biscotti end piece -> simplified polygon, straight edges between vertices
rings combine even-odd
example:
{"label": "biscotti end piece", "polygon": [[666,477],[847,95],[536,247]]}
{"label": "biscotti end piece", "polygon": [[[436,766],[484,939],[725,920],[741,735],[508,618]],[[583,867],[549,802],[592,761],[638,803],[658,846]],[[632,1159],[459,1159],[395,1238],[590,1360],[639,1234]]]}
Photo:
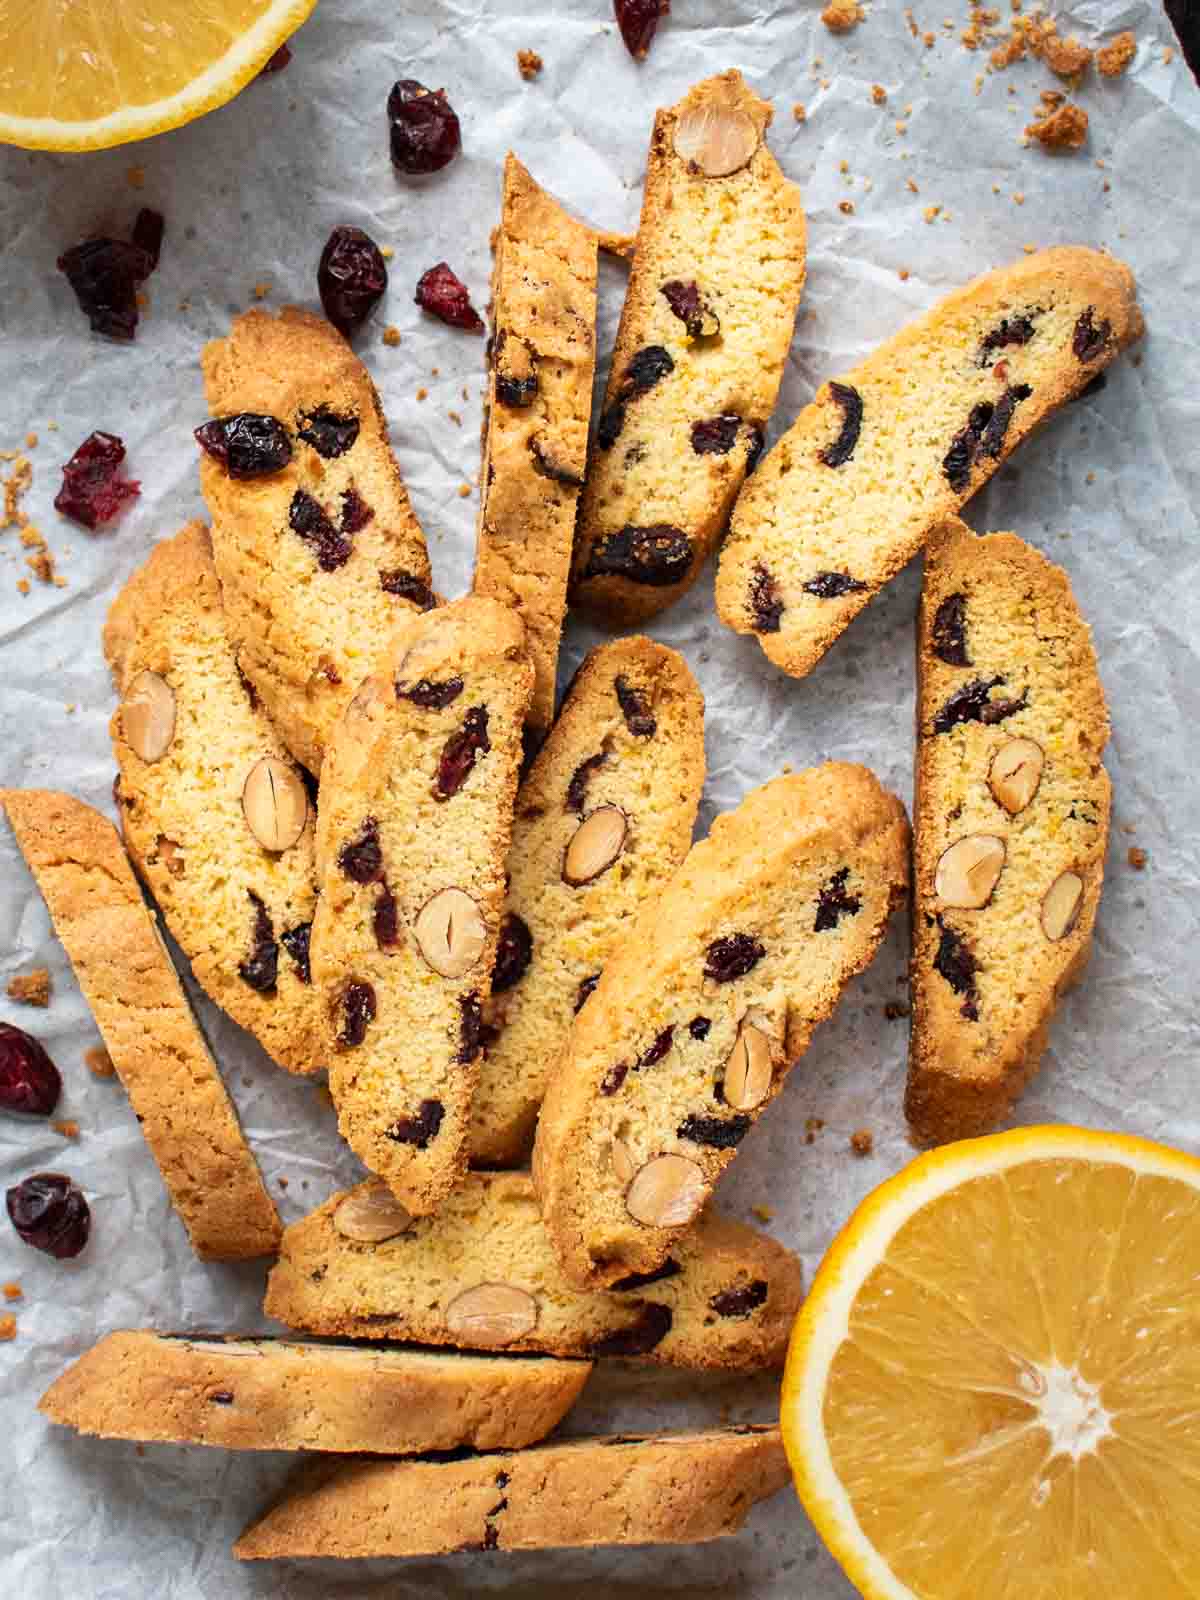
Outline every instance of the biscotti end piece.
{"label": "biscotti end piece", "polygon": [[1044,250],[984,275],[941,301],[845,375],[824,385],[759,467],[739,497],[719,562],[715,601],[722,621],[737,632],[754,634],[770,659],[790,675],[805,675],[876,592],[912,558],[933,528],[958,510],[1039,423],[1088,387],[1144,329],[1131,271],[1101,251],[1066,245]]}
{"label": "biscotti end piece", "polygon": [[598,1289],[630,1274],[657,1271],[696,1219],[744,1135],[781,1088],[788,1070],[806,1050],[816,1025],[830,1015],[847,981],[869,964],[908,885],[908,826],[903,807],[866,768],[841,762],[773,780],[749,794],[736,810],[718,818],[664,890],[639,913],[578,1017],[547,1091],[537,1130],[532,1170],[547,1229],[567,1279],[582,1289]]}
{"label": "biscotti end piece", "polygon": [[313,773],[319,773],[326,739],[390,631],[405,615],[434,605],[425,543],[388,442],[386,421],[369,374],[342,336],[324,319],[292,306],[275,316],[256,308],[236,318],[228,335],[205,346],[202,363],[209,408],[215,420],[247,413],[276,420],[285,429],[291,456],[279,470],[250,478],[232,476],[214,456],[201,450],[201,484],[212,518],[214,552],[231,636],[242,668],[294,756]]}
{"label": "biscotti end piece", "polygon": [[737,1533],[753,1504],[785,1487],[789,1472],[779,1427],[743,1423],[736,1427],[673,1434],[596,1436],[540,1445],[524,1452],[475,1456],[453,1462],[395,1461],[313,1462],[294,1474],[273,1506],[245,1530],[233,1548],[238,1559],[394,1557],[473,1551],[702,1542]]}
{"label": "biscotti end piece", "polygon": [[683,657],[666,646],[636,635],[600,646],[585,659],[568,690],[560,715],[518,792],[509,862],[509,887],[486,1021],[492,1031],[483,1060],[472,1114],[471,1157],[477,1167],[522,1165],[531,1150],[538,1106],[573,1019],[639,905],[661,889],[689,849],[704,778],[703,698]]}
{"label": "biscotti end piece", "polygon": [[597,240],[592,230],[563,211],[510,152],[506,160],[501,222],[495,238],[489,380],[474,590],[517,609],[524,622],[536,680],[528,718],[533,733],[542,735],[553,720],[557,661],[571,559],[577,504],[585,470],[595,362]]}
{"label": "biscotti end piece", "polygon": [[99,813],[72,797],[51,790],[0,790],[0,800],[47,907],[172,1200],[199,1258],[215,1260],[250,1259],[276,1251],[281,1235],[279,1219],[238,1123],[237,1117],[114,828]]}
{"label": "biscotti end piece", "polygon": [[341,1347],[270,1339],[202,1338],[124,1329],[108,1335],[66,1370],[40,1399],[38,1410],[55,1422],[95,1436],[251,1450],[309,1450],[405,1455],[437,1450],[523,1448],[548,1434],[574,1404],[590,1375],[591,1363],[438,1352]]}
{"label": "biscotti end piece", "polygon": [[689,589],[722,532],[740,486],[762,449],[765,428],[775,404],[805,276],[805,220],[798,189],[786,179],[764,142],[772,108],[731,71],[696,84],[678,104],[657,114],[651,140],[640,228],[605,400],[581,505],[572,577],[571,603],[613,626],[639,625]]}
{"label": "biscotti end piece", "polygon": [[783,1246],[755,1229],[708,1214],[676,1244],[660,1270],[613,1284],[609,1293],[581,1293],[565,1280],[543,1227],[530,1176],[514,1173],[472,1173],[432,1217],[413,1220],[378,1180],[338,1195],[285,1231],[280,1257],[270,1276],[264,1311],[286,1325],[313,1334],[571,1356],[623,1356],[696,1369],[750,1371],[781,1366],[802,1291],[800,1264]]}
{"label": "biscotti end piece", "polygon": [[395,633],[382,662],[334,729],[321,784],[317,850],[322,889],[311,938],[312,972],[326,1019],[331,1088],[341,1132],[370,1170],[385,1178],[402,1204],[416,1215],[431,1213],[466,1171],[468,1123],[485,1035],[484,1015],[501,918],[523,727],[533,681],[521,618],[494,599],[472,595],[411,621]]}
{"label": "biscotti end piece", "polygon": [[311,1073],[324,1065],[317,999],[309,975],[308,940],[315,907],[314,808],[309,801],[305,779],[238,668],[229,643],[207,528],[195,522],[158,545],[122,589],[109,611],[103,644],[122,699],[109,725],[120,778],[116,792],[125,846],[205,991],[290,1072]]}
{"label": "biscotti end piece", "polygon": [[906,1110],[914,1134],[932,1145],[985,1132],[1003,1118],[1038,1067],[1056,1002],[1086,966],[1101,889],[1110,818],[1110,783],[1101,762],[1110,727],[1089,629],[1079,612],[1065,573],[1011,533],[979,536],[952,518],[927,545],[918,637],[918,727],[915,816],[915,900],[912,968],[913,1014]]}

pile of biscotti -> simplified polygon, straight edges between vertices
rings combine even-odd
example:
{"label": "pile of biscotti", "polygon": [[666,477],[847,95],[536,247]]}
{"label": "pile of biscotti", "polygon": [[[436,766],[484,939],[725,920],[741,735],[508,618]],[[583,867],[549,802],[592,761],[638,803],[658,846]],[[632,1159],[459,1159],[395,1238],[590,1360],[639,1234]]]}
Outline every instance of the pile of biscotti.
{"label": "pile of biscotti", "polygon": [[[640,229],[603,407],[592,425],[598,241],[508,157],[496,243],[478,548],[472,593],[442,602],[366,370],[333,327],[303,310],[246,313],[202,357],[210,409],[200,473],[212,520],[162,541],[112,605],[103,640],[121,700],[112,721],[121,834],[69,796],[13,790],[3,800],[197,1253],[211,1260],[275,1253],[265,1310],[292,1329],[371,1345],[112,1333],[58,1380],[41,1402],[52,1419],[107,1436],[320,1452],[235,1546],[239,1557],[392,1555],[718,1537],[787,1477],[778,1429],[758,1426],[538,1444],[567,1412],[597,1359],[616,1356],[733,1373],[778,1366],[801,1293],[798,1261],[775,1241],[708,1208],[719,1177],[910,892],[910,830],[903,806],[866,768],[834,762],[765,783],[691,844],[705,773],[702,697],[682,656],[642,635],[620,635],[587,656],[554,714],[557,656],[567,603],[619,629],[646,622],[688,589],[719,542],[716,609],[790,675],[805,675],[882,585],[924,548],[919,628],[909,1121],[927,1143],[973,1134],[1000,1119],[1036,1067],[1057,998],[1087,960],[1109,825],[1107,717],[1088,631],[1063,573],[1011,533],[976,537],[955,514],[1039,422],[1087,389],[1143,328],[1126,267],[1086,247],[1042,250],[956,291],[815,397],[760,464],[805,275],[804,211],[764,142],[771,110],[731,71],[700,84],[654,121]],[[283,1232],[128,862],[209,994],[289,1072],[326,1071],[340,1132],[374,1176]]]}

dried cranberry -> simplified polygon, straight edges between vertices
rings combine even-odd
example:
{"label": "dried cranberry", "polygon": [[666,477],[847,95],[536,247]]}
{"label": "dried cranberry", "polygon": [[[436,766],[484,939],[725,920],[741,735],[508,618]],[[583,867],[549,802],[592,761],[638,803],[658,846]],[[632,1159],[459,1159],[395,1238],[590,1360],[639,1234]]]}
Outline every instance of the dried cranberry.
{"label": "dried cranberry", "polygon": [[416,80],[398,80],[388,96],[387,111],[390,127],[391,160],[397,169],[408,175],[426,175],[444,168],[458,153],[461,147],[460,121],[446,98],[444,89],[430,91]]}
{"label": "dried cranberry", "polygon": [[966,634],[966,597],[964,593],[958,592],[948,596],[941,601],[936,611],[932,628],[932,651],[940,659],[949,665],[966,666],[971,664],[967,651]]}
{"label": "dried cranberry", "polygon": [[230,1405],[234,1403],[234,1394],[228,1390],[215,1390],[208,1397],[209,1402],[221,1405]]}
{"label": "dried cranberry", "polygon": [[310,948],[311,922],[298,925],[294,928],[281,933],[280,940],[295,965],[298,977],[301,982],[307,984],[311,983]]}
{"label": "dried cranberry", "polygon": [[273,416],[254,413],[239,413],[213,419],[194,430],[194,436],[203,449],[223,466],[230,477],[238,480],[255,478],[281,471],[292,459],[292,444],[286,427]]}
{"label": "dried cranberry", "polygon": [[143,278],[156,269],[159,263],[165,228],[165,220],[159,212],[149,208],[142,208],[137,215],[131,234],[132,243],[145,256],[147,270],[141,274]]}
{"label": "dried cranberry", "polygon": [[296,489],[289,507],[289,524],[292,530],[313,551],[320,569],[327,572],[338,570],[349,560],[353,546],[349,534],[335,527],[325,510],[315,498],[302,489]]}
{"label": "dried cranberry", "polygon": [[363,1042],[368,1026],[376,1017],[376,997],[374,989],[370,983],[359,980],[351,980],[344,985],[338,1000],[340,1015],[338,1039],[341,1044],[348,1047],[356,1047]]}
{"label": "dried cranberry", "polygon": [[737,933],[714,940],[707,948],[704,976],[717,982],[727,982],[739,979],[749,973],[766,954],[765,948],[756,938],[744,933]]}
{"label": "dried cranberry", "polygon": [[867,585],[846,572],[836,571],[825,571],[817,574],[801,586],[804,591],[821,599],[839,598],[848,593],[866,590]]}
{"label": "dried cranberry", "polygon": [[285,69],[290,64],[292,57],[292,52],[288,43],[284,41],[260,70],[259,77],[275,74]]}
{"label": "dried cranberry", "polygon": [[689,1032],[691,1037],[696,1040],[701,1041],[706,1038],[711,1028],[711,1018],[699,1015],[689,1023]]}
{"label": "dried cranberry", "polygon": [[512,408],[522,408],[531,404],[539,393],[539,383],[536,354],[526,341],[502,331],[496,340],[494,354],[496,399],[501,403]]}
{"label": "dried cranberry", "polygon": [[646,1354],[656,1348],[671,1330],[673,1315],[671,1308],[658,1302],[649,1301],[640,1308],[636,1321],[626,1328],[604,1336],[590,1347],[589,1354],[595,1356],[622,1357],[634,1357]]}
{"label": "dried cranberry", "polygon": [[420,679],[408,689],[396,684],[396,696],[407,699],[419,707],[425,709],[441,710],[447,707],[462,693],[464,681],[460,675],[439,682],[425,678]]}
{"label": "dried cranberry", "polygon": [[693,451],[697,454],[728,454],[736,441],[743,420],[735,413],[724,413],[710,419],[698,421],[692,424],[690,436]]}
{"label": "dried cranberry", "polygon": [[43,1047],[37,1040],[14,1025],[0,1022],[0,1109],[32,1115],[48,1116],[55,1108],[60,1097],[62,1085],[60,1073]]}
{"label": "dried cranberry", "polygon": [[397,1119],[386,1131],[387,1137],[398,1143],[408,1144],[422,1150],[438,1135],[444,1116],[444,1105],[435,1099],[422,1099],[415,1116]]}
{"label": "dried cranberry", "polygon": [[462,727],[448,738],[442,751],[433,789],[434,799],[444,802],[458,792],[472,771],[479,757],[488,753],[491,747],[488,731],[488,712],[484,706],[476,706],[467,711]]}
{"label": "dried cranberry", "polygon": [[395,946],[399,939],[399,921],[397,903],[385,878],[378,889],[373,910],[373,929],[377,944],[381,948],[390,948]]}
{"label": "dried cranberry", "polygon": [[373,508],[366,503],[353,486],[342,492],[341,499],[342,504],[339,525],[342,535],[352,535],[360,531],[371,522],[374,516]]}
{"label": "dried cranberry", "polygon": [[[597,427],[597,445],[604,450],[609,450],[614,445],[624,426],[626,408],[624,403],[617,400],[602,410]],[[632,464],[627,456],[627,464]]]}
{"label": "dried cranberry", "polygon": [[781,619],[784,608],[777,581],[762,564],[755,562],[750,588],[749,603],[753,618],[754,631],[761,633],[775,633],[780,631]]}
{"label": "dried cranberry", "polygon": [[338,864],[344,874],[354,882],[365,885],[378,881],[382,874],[382,851],[377,820],[369,815],[363,822],[357,835],[342,846],[338,856]]}
{"label": "dried cranberry", "polygon": [[318,267],[318,290],[326,317],[347,338],[351,338],[368,318],[387,288],[388,276],[386,265],[378,246],[362,229],[348,225],[338,225],[332,231],[322,253]]}
{"label": "dried cranberry", "polygon": [[631,55],[639,61],[644,59],[655,35],[660,18],[669,13],[669,0],[614,0],[614,14],[624,42]]}
{"label": "dried cranberry", "polygon": [[673,280],[661,285],[661,291],[675,316],[684,323],[688,335],[694,339],[716,337],[721,331],[720,319],[710,306],[702,300],[697,283]]}
{"label": "dried cranberry", "polygon": [[459,1046],[455,1058],[458,1064],[469,1064],[476,1060],[484,1045],[485,1027],[481,1003],[475,991],[459,998],[460,1018]]}
{"label": "dried cranberry", "polygon": [[710,1117],[692,1114],[686,1117],[675,1132],[680,1139],[715,1148],[732,1148],[737,1146],[748,1132],[753,1120],[749,1115],[737,1115],[728,1119]]}
{"label": "dried cranberry", "polygon": [[532,956],[533,940],[528,926],[518,914],[510,912],[504,916],[500,927],[491,986],[493,995],[505,992],[513,987],[524,975]]}
{"label": "dried cranberry", "polygon": [[44,1172],[31,1176],[6,1192],[6,1204],[10,1221],[22,1241],[58,1259],[68,1259],[77,1256],[88,1243],[91,1217],[89,1205],[81,1190],[66,1175]]}
{"label": "dried cranberry", "polygon": [[1031,313],[1005,318],[984,336],[980,344],[976,360],[979,367],[987,367],[991,365],[989,358],[995,350],[1015,346],[1025,346],[1034,336],[1033,316],[1040,315],[1041,308],[1035,308]]}
{"label": "dried cranberry", "polygon": [[689,572],[693,556],[692,541],[677,528],[665,523],[641,527],[629,525],[598,540],[593,547],[583,577],[616,576],[652,587],[665,587],[683,581]]}
{"label": "dried cranberry", "polygon": [[444,261],[427,270],[418,281],[415,297],[416,302],[422,309],[450,325],[480,334],[485,333],[485,324],[471,304],[467,288]]}
{"label": "dried cranberry", "polygon": [[1005,436],[1017,404],[1030,396],[1033,390],[1026,383],[1007,387],[996,403],[992,415],[980,436],[979,447],[981,452],[994,460],[1000,457]]}
{"label": "dried cranberry", "polygon": [[619,1062],[610,1067],[604,1075],[599,1086],[599,1092],[605,1096],[611,1096],[619,1090],[624,1082],[629,1070],[629,1063]]}
{"label": "dried cranberry", "polygon": [[680,1263],[669,1256],[662,1266],[647,1272],[630,1274],[607,1286],[609,1292],[630,1292],[678,1276],[682,1270]]}
{"label": "dried cranberry", "polygon": [[336,459],[355,445],[360,429],[359,419],[354,414],[340,414],[325,406],[319,406],[313,411],[302,416],[297,429],[299,436],[312,446],[324,459]]}
{"label": "dried cranberry", "polygon": [[933,964],[935,970],[947,981],[954,993],[964,996],[960,1012],[966,1020],[978,1021],[976,979],[978,965],[972,950],[964,938],[953,928],[947,926],[939,917],[938,924],[941,930],[939,945]]}
{"label": "dried cranberry", "polygon": [[842,412],[842,422],[838,437],[829,445],[818,452],[818,460],[823,464],[832,468],[838,468],[852,457],[860,434],[863,412],[863,403],[860,393],[852,386],[832,379],[829,383],[830,395]]}
{"label": "dried cranberry", "polygon": [[814,932],[828,931],[837,927],[842,915],[855,916],[861,909],[861,897],[845,892],[850,868],[842,867],[820,888],[814,925]]}
{"label": "dried cranberry", "polygon": [[933,720],[934,734],[946,733],[960,723],[979,722],[985,725],[993,725],[1024,708],[1027,702],[1027,689],[1018,700],[1010,699],[990,700],[990,690],[1006,682],[1004,676],[996,676],[989,679],[975,679],[953,692]]}
{"label": "dried cranberry", "polygon": [[1094,320],[1094,307],[1089,306],[1078,318],[1073,331],[1072,349],[1076,359],[1085,364],[1095,360],[1107,346],[1111,335],[1111,323],[1106,319],[1097,324]]}
{"label": "dried cranberry", "polygon": [[595,973],[582,980],[578,987],[573,1013],[578,1014],[595,989],[600,979],[601,973]]}
{"label": "dried cranberry", "polygon": [[653,345],[641,348],[631,357],[623,375],[618,393],[624,401],[636,398],[655,386],[674,370],[674,361],[665,347]]}
{"label": "dried cranberry", "polygon": [[737,1286],[713,1295],[708,1302],[710,1309],[723,1318],[746,1316],[764,1303],[768,1296],[768,1283],[763,1280],[754,1280],[747,1285]]}
{"label": "dried cranberry", "polygon": [[995,408],[990,401],[981,401],[971,409],[966,427],[955,435],[942,463],[944,473],[951,487],[957,493],[963,493],[969,485],[971,473],[979,450],[981,438],[992,419]]}
{"label": "dried cranberry", "polygon": [[600,751],[584,760],[575,770],[568,784],[565,805],[566,812],[582,815],[586,806],[587,794],[587,786],[592,773],[608,761],[607,752]]}
{"label": "dried cranberry", "polygon": [[249,956],[239,964],[238,971],[244,982],[255,991],[262,993],[272,992],[276,988],[278,964],[278,945],[275,939],[272,919],[262,899],[251,889],[246,892],[254,908],[251,951]]}
{"label": "dried cranberry", "polygon": [[552,452],[553,448],[540,433],[530,438],[529,447],[533,460],[534,470],[541,476],[573,488],[581,488],[584,481],[583,474],[574,465],[558,460]]}
{"label": "dried cranberry", "polygon": [[614,687],[620,709],[630,733],[637,737],[653,737],[657,731],[657,721],[651,713],[643,693],[629,683],[628,679],[622,674],[615,678]]}
{"label": "dried cranberry", "polygon": [[667,1055],[673,1043],[674,1027],[673,1025],[662,1030],[643,1054],[638,1058],[637,1065],[638,1069],[655,1065]]}
{"label": "dried cranberry", "polygon": [[149,276],[155,264],[146,250],[133,243],[106,238],[93,238],[69,249],[57,259],[57,268],[65,274],[93,331],[117,340],[129,341],[134,338],[138,322],[137,285]]}
{"label": "dried cranberry", "polygon": [[424,613],[436,607],[436,599],[427,584],[413,574],[400,568],[380,572],[380,586],[383,591],[411,601]]}
{"label": "dried cranberry", "polygon": [[141,483],[119,477],[119,470],[126,453],[122,440],[118,436],[96,430],[86,438],[62,469],[63,483],[53,502],[56,510],[91,530],[116,516],[126,501],[138,497]]}

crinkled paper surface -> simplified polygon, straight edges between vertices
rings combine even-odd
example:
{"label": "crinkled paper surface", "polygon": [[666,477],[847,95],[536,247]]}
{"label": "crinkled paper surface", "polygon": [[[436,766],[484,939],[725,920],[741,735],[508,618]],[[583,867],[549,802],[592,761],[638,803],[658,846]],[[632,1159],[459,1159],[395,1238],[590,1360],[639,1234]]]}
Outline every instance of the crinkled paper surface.
{"label": "crinkled paper surface", "polygon": [[[1008,463],[965,513],[978,530],[1014,529],[1066,567],[1095,636],[1113,720],[1114,829],[1091,969],[1062,1010],[1020,1121],[1073,1120],[1200,1148],[1197,1029],[1200,790],[1194,776],[1200,685],[1196,638],[1200,259],[1200,99],[1157,5],[1094,0],[1058,12],[1060,29],[1094,43],[1130,26],[1140,42],[1133,71],[1114,83],[1090,75],[1079,96],[1093,119],[1086,151],[1056,158],[1019,142],[1050,72],[1032,60],[974,83],[988,59],[962,47],[963,0],[916,7],[935,44],[912,37],[897,0],[877,0],[856,32],[835,39],[819,21],[819,0],[676,0],[645,65],[630,61],[612,24],[610,0],[324,1],[295,40],[293,64],[198,123],[140,146],[73,158],[0,150],[0,449],[39,435],[26,511],[45,533],[69,584],[17,593],[25,554],[12,527],[0,535],[4,783],[66,788],[111,814],[110,687],[98,640],[107,605],[155,540],[202,513],[191,428],[205,417],[198,352],[266,284],[266,304],[315,304],[315,264],[331,225],[350,220],[394,250],[388,301],[358,344],[376,379],[443,594],[464,591],[473,553],[483,341],[425,319],[411,299],[420,271],[445,258],[484,304],[503,153],[511,146],[557,196],[602,227],[633,230],[652,114],[703,75],[735,65],[777,108],[770,144],[803,191],[809,220],[808,282],[772,438],[828,376],[846,368],[943,293],[1034,243],[1084,242],[1109,248],[1134,266],[1149,332],[1138,356],[1116,364],[1102,393],[1070,407]],[[93,1079],[81,1056],[98,1037],[7,829],[0,829],[0,980],[42,964],[55,975],[52,1009],[33,1013],[0,997],[0,1015],[41,1035],[65,1074],[61,1114],[81,1124],[77,1143],[13,1119],[0,1119],[0,1182],[46,1168],[68,1170],[91,1196],[93,1241],[78,1262],[59,1264],[23,1246],[0,1220],[0,1279],[22,1284],[16,1341],[0,1345],[0,1594],[54,1600],[406,1597],[503,1591],[535,1596],[731,1593],[841,1600],[853,1593],[787,1491],[756,1511],[742,1536],[710,1547],[357,1564],[236,1564],[230,1542],[286,1475],[287,1459],[78,1439],[37,1415],[35,1399],[68,1362],[110,1328],[259,1329],[263,1268],[204,1266],[193,1259],[118,1084]],[[790,681],[714,619],[711,573],[651,631],[684,651],[707,696],[708,779],[701,824],[778,771],[835,756],[865,762],[909,798],[916,569],[894,581],[804,681]],[[900,1116],[907,1024],[884,1018],[884,1003],[904,997],[905,931],[900,926],[816,1041],[722,1185],[721,1204],[738,1218],[770,1206],[772,1231],[803,1255],[807,1276],[856,1200],[911,1157]],[[200,1011],[284,1219],[296,1219],[357,1172],[317,1088],[274,1069],[248,1039],[203,1001]],[[137,343],[123,348],[90,336],[54,257],[93,232],[126,233],[142,203],[165,213],[168,234]],[[616,1369],[596,1379],[569,1428],[653,1426],[772,1415],[775,1382],[722,1383]],[[58,466],[93,427],[121,434],[143,495],[116,529],[90,536],[53,513]],[[464,155],[439,177],[396,178],[388,162],[384,100],[398,76],[446,86],[463,122]],[[625,270],[609,260],[602,269],[602,351],[610,348]],[[596,636],[573,622],[564,641],[564,678]],[[543,55],[542,76],[523,82],[513,60],[520,47]],[[858,1160],[847,1145],[860,1126],[874,1134],[874,1154]],[[1149,854],[1144,872],[1127,864],[1130,845]]]}

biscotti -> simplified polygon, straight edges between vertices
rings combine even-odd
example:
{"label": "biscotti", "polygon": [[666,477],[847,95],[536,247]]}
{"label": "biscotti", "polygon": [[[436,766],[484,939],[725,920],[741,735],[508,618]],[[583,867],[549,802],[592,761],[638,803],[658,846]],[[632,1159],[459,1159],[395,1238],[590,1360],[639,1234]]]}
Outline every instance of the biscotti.
{"label": "biscotti", "polygon": [[807,1048],[816,1025],[831,1014],[847,981],[871,961],[908,882],[908,827],[902,805],[863,766],[831,763],[773,781],[750,793],[736,810],[719,817],[667,886],[634,919],[573,1026],[561,1061],[551,1077],[537,1128],[532,1170],[546,1227],[568,1281],[585,1290],[658,1270],[698,1214],[739,1144]]}
{"label": "biscotti", "polygon": [[698,1543],[737,1533],[753,1504],[780,1490],[790,1479],[779,1427],[744,1424],[733,1427],[672,1434],[594,1436],[540,1445],[528,1451],[475,1456],[447,1462],[393,1461],[308,1462],[294,1474],[273,1506],[243,1532],[233,1549],[242,1560],[306,1557],[395,1557],[463,1552],[613,1545]]}
{"label": "biscotti", "polygon": [[228,336],[206,346],[201,360],[212,421],[202,429],[201,484],[212,518],[214,554],[230,632],[242,668],[293,755],[313,773],[319,772],[326,738],[399,619],[434,605],[425,543],[391,451],[379,399],[365,369],[341,335],[324,319],[290,306],[277,317],[255,309],[236,318]]}
{"label": "biscotti", "polygon": [[1110,817],[1110,783],[1101,762],[1110,727],[1090,634],[1062,571],[1011,533],[978,537],[955,519],[936,533],[927,548],[918,637],[918,732],[914,815],[915,865],[912,976],[913,1017],[906,1108],[913,1131],[923,1142],[936,1143],[980,1134],[1002,1118],[1036,1070],[1058,999],[1086,965],[1101,891]]}
{"label": "biscotti", "polygon": [[469,1117],[485,1035],[483,1015],[499,931],[524,722],[533,680],[520,618],[495,600],[469,596],[399,627],[384,658],[333,730],[321,781],[318,842],[321,894],[311,938],[312,973],[326,1016],[330,1087],[342,1134],[369,1169],[386,1179],[402,1203],[416,1215],[431,1212],[466,1170]]}
{"label": "biscotti", "polygon": [[801,1296],[800,1263],[782,1245],[751,1228],[707,1214],[690,1233],[679,1237],[659,1271],[610,1285],[610,1293],[579,1293],[563,1277],[544,1229],[528,1173],[472,1173],[433,1217],[413,1221],[377,1181],[337,1195],[285,1232],[280,1257],[269,1278],[264,1310],[283,1324],[309,1333],[570,1356],[630,1356],[682,1367],[747,1371],[780,1366]]}
{"label": "biscotti", "polygon": [[515,1165],[527,1157],[546,1081],[578,1010],[597,980],[609,952],[640,904],[660,890],[689,849],[704,778],[703,700],[683,657],[665,646],[635,635],[598,648],[584,661],[568,692],[558,719],[518,793],[509,861],[509,888],[487,1016],[489,1032],[472,1114],[470,1155],[477,1166]]}
{"label": "biscotti", "polygon": [[553,719],[558,651],[565,606],[578,497],[585,470],[594,373],[598,243],[594,232],[562,211],[510,152],[505,163],[501,221],[495,237],[487,420],[485,426],[474,591],[503,602],[520,612],[536,677],[528,720],[533,735],[543,735]]}
{"label": "biscotti", "polygon": [[343,1347],[268,1339],[211,1339],[125,1329],[106,1336],[62,1374],[39,1401],[39,1410],[53,1421],[95,1436],[252,1450],[305,1450],[413,1454],[436,1450],[522,1448],[542,1438],[554,1428],[578,1398],[591,1371],[590,1363],[434,1352]]}
{"label": "biscotti", "polygon": [[581,507],[572,578],[572,603],[614,625],[638,624],[663,609],[689,588],[723,530],[738,490],[762,449],[765,426],[775,405],[805,276],[805,220],[798,189],[783,176],[764,139],[773,110],[730,71],[695,85],[676,106],[658,113],[652,135],[636,251]]}
{"label": "biscotti", "polygon": [[941,301],[842,378],[827,383],[772,450],[739,497],[719,562],[715,601],[722,621],[737,632],[754,634],[771,661],[792,675],[804,675],[877,591],[911,559],[932,529],[976,492],[1038,423],[1099,379],[1106,366],[1144,331],[1131,272],[1122,263],[1095,250],[1056,246],[987,274]]}
{"label": "biscotti", "polygon": [[168,1191],[198,1257],[211,1260],[248,1259],[275,1252],[281,1227],[219,1074],[114,828],[101,815],[72,797],[48,790],[0,790],[0,800],[49,912]]}
{"label": "biscotti", "polygon": [[317,999],[310,980],[308,945],[315,906],[314,815],[303,777],[239,671],[227,637],[208,533],[198,522],[156,546],[147,562],[132,575],[109,611],[102,642],[122,701],[109,725],[119,774],[118,798],[126,847],[200,984],[218,1005],[255,1035],[273,1059],[292,1072],[311,1072],[323,1065]]}

